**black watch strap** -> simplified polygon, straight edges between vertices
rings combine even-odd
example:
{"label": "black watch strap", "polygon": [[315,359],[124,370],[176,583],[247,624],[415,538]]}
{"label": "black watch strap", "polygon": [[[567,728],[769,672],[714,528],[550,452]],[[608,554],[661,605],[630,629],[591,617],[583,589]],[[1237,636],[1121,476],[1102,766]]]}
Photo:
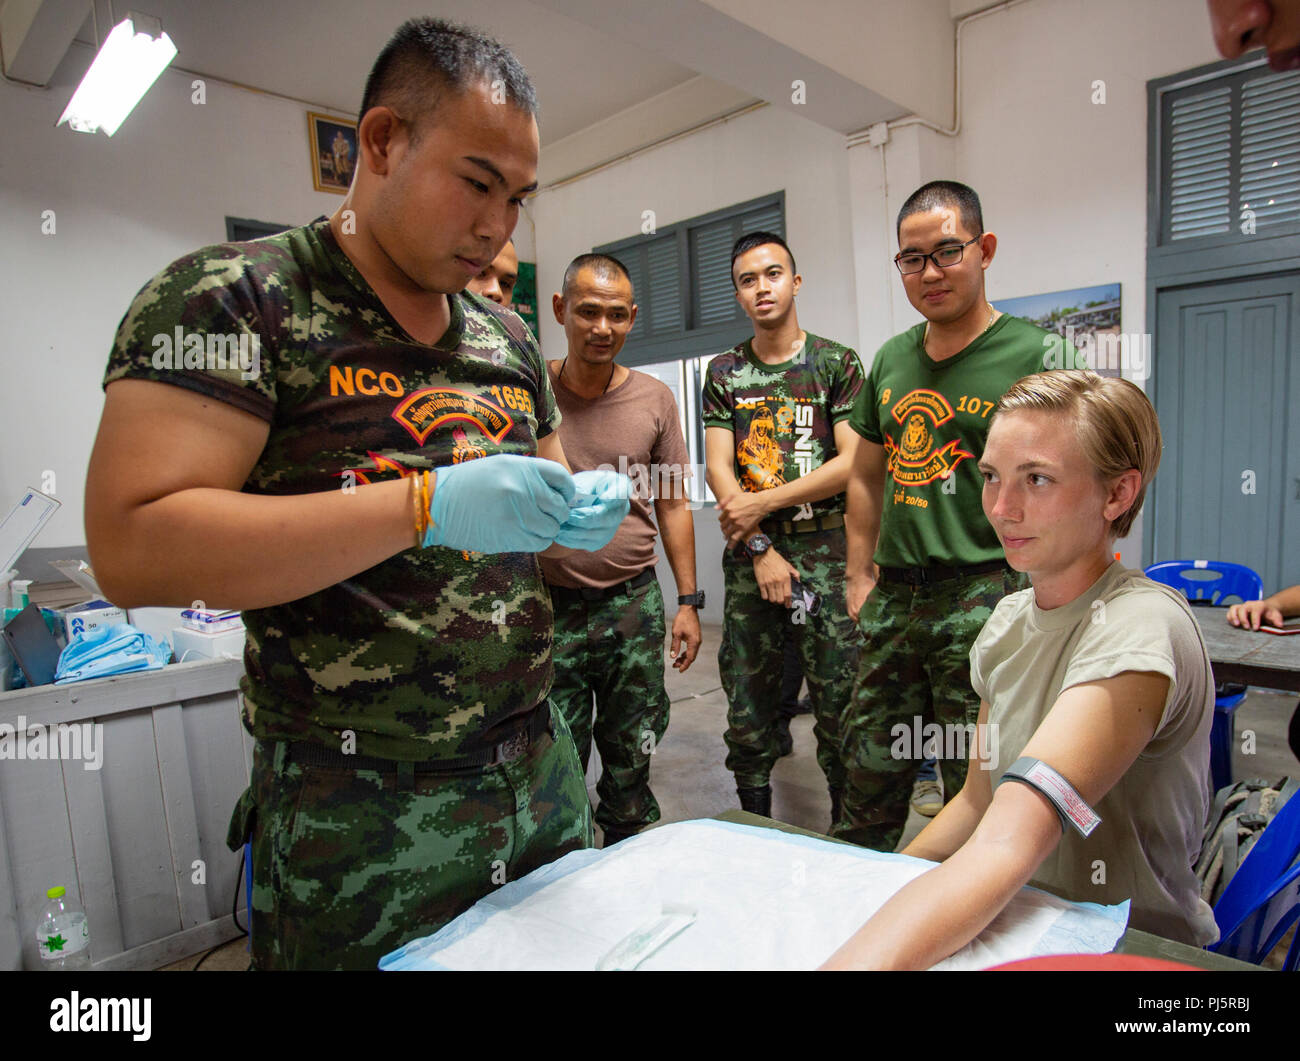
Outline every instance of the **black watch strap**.
{"label": "black watch strap", "polygon": [[705,594],[702,590],[694,594],[678,595],[678,606],[687,605],[692,605],[701,610],[705,605]]}

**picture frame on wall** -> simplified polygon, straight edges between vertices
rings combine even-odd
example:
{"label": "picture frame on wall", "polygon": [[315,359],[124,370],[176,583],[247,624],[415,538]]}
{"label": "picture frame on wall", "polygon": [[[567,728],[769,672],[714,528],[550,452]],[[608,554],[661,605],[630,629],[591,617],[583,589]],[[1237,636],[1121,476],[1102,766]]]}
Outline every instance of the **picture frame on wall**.
{"label": "picture frame on wall", "polygon": [[309,134],[312,168],[313,184],[316,191],[344,194],[348,191],[358,157],[357,140],[357,123],[347,119],[308,111]]}
{"label": "picture frame on wall", "polygon": [[[1010,299],[995,300],[998,309],[1063,337],[1081,355],[1089,368],[1103,376],[1120,377],[1138,380],[1145,379],[1149,364],[1150,336],[1121,334],[1121,284],[1117,282]],[[1045,362],[1044,368],[1061,368],[1070,366]]]}

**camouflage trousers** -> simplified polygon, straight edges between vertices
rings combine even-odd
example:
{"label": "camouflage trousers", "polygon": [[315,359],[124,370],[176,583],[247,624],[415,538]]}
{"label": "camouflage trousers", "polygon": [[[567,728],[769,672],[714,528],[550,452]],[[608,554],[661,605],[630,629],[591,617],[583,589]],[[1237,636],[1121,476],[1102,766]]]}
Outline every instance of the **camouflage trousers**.
{"label": "camouflage trousers", "polygon": [[554,679],[551,696],[570,727],[585,775],[593,737],[601,759],[602,772],[597,784],[596,822],[603,829],[634,830],[659,820],[661,811],[649,785],[651,756],[669,724],[669,703],[664,684],[666,625],[663,596],[657,578],[645,585],[606,600],[588,601],[552,587],[555,618]]}
{"label": "camouflage trousers", "polygon": [[553,709],[551,725],[518,759],[497,766],[448,774],[415,774],[412,790],[399,790],[396,772],[299,765],[287,761],[285,741],[256,741],[250,785],[236,807],[227,841],[233,851],[251,836],[253,889],[250,922],[253,968],[261,970],[302,969],[375,970],[381,957],[409,941],[436,931],[502,884],[518,878],[572,850],[593,846],[590,810],[576,752],[561,714]]}
{"label": "camouflage trousers", "polygon": [[723,634],[718,658],[721,681],[728,700],[727,767],[734,775],[738,789],[766,786],[778,755],[777,723],[781,713],[785,642],[789,633],[793,633],[812,705],[818,762],[832,790],[843,787],[844,770],[840,749],[839,719],[851,697],[860,637],[847,614],[844,596],[845,539],[842,527],[807,533],[770,535],[774,548],[799,572],[802,585],[820,595],[820,606],[814,615],[798,605],[789,608],[763,600],[750,559],[724,552],[723,567],[725,592]]}
{"label": "camouflage trousers", "polygon": [[[941,727],[975,725],[980,703],[972,688],[968,657],[974,641],[999,599],[1026,586],[1022,575],[1005,569],[916,587],[900,582],[881,580],[863,605],[858,620],[864,638],[852,702],[841,722],[846,778],[841,817],[830,835],[878,850],[893,852],[904,830],[915,773],[926,754],[916,730],[934,722]],[[965,744],[945,759],[945,746],[937,750],[946,799],[955,795],[964,784],[970,749]]]}

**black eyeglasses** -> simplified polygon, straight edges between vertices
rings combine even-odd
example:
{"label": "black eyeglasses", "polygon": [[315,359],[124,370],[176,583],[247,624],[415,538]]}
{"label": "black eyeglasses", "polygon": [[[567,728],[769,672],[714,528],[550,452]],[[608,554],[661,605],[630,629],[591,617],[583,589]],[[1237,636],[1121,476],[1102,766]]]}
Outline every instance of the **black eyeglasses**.
{"label": "black eyeglasses", "polygon": [[914,253],[899,254],[893,259],[900,272],[904,275],[919,273],[925,270],[927,258],[941,269],[949,268],[961,262],[964,255],[964,249],[982,238],[982,233],[964,243],[942,247],[930,254]]}

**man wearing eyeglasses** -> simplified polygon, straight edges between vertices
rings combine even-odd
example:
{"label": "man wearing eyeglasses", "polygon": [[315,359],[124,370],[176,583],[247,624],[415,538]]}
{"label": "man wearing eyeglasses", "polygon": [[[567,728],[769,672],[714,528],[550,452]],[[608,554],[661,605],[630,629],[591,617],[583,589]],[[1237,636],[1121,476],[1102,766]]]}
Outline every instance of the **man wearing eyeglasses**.
{"label": "man wearing eyeglasses", "polygon": [[[955,794],[964,783],[969,743],[981,704],[971,687],[968,657],[973,641],[999,598],[1024,586],[1005,563],[1003,550],[981,507],[982,477],[975,467],[987,437],[989,416],[1003,393],[1021,377],[1050,368],[1086,367],[1059,337],[995,309],[986,299],[984,277],[997,249],[997,237],[984,230],[979,200],[973,189],[952,181],[935,181],[921,187],[903,204],[898,221],[899,254],[894,259],[909,301],[926,319],[880,347],[849,422],[860,437],[848,483],[845,521],[847,540],[846,594],[848,610],[864,634],[853,699],[841,722],[846,777],[841,816],[833,836],[892,852],[902,836],[917,759],[938,753],[946,794]],[[922,738],[930,722],[955,738],[932,750]]]}

